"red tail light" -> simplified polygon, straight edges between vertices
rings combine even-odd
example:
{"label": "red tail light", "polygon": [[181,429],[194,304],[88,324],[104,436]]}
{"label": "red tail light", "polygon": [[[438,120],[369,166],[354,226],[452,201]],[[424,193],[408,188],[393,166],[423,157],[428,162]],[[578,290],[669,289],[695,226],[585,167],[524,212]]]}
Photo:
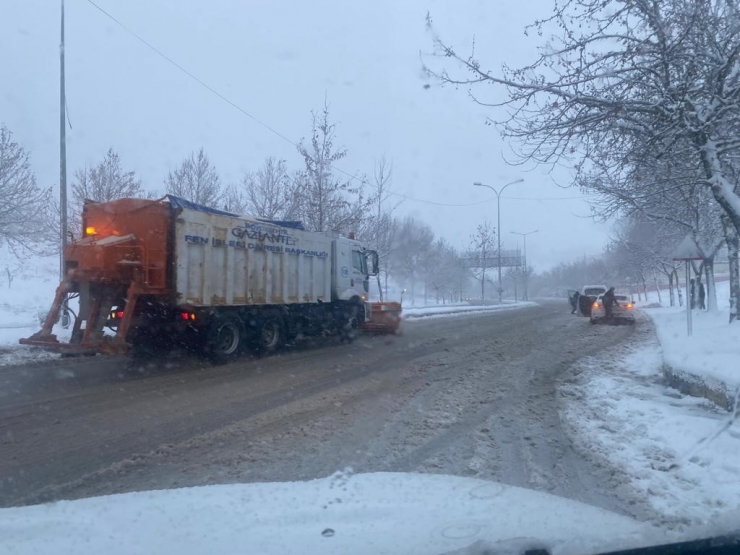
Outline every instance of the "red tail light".
{"label": "red tail light", "polygon": [[182,320],[187,321],[194,321],[196,320],[196,316],[194,313],[186,312],[181,312],[180,316]]}
{"label": "red tail light", "polygon": [[122,319],[124,316],[124,311],[116,310],[118,311],[112,311],[110,314],[110,319]]}

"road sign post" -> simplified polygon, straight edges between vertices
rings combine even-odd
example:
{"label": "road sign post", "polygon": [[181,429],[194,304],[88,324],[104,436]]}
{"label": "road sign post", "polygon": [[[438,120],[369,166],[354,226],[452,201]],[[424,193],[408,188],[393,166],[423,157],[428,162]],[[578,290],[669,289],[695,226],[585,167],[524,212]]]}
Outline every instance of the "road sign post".
{"label": "road sign post", "polygon": [[691,308],[692,300],[690,297],[690,263],[687,259],[685,262],[685,278],[686,294],[687,320],[687,333],[690,338],[693,334],[692,321],[692,312]]}
{"label": "road sign post", "polygon": [[704,255],[702,251],[696,243],[691,235],[688,235],[678,246],[674,254],[673,261],[685,261],[685,277],[686,299],[687,329],[687,334],[690,338],[693,332],[692,325],[691,297],[690,284],[690,261],[704,260]]}

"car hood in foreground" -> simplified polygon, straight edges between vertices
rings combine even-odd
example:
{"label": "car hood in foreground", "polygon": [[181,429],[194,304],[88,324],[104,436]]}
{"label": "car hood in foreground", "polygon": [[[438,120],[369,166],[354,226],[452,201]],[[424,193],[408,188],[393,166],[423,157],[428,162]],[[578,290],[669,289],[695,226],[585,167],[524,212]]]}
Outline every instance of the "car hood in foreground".
{"label": "car hood in foreground", "polygon": [[658,530],[620,515],[552,495],[481,480],[449,476],[393,473],[355,474],[337,473],[327,478],[305,482],[234,484],[131,493],[0,510],[0,552],[19,555],[47,553],[112,555],[138,553],[208,554],[223,553],[296,554],[328,553],[429,555],[456,551],[473,545],[546,546],[555,553],[586,553],[668,541]]}

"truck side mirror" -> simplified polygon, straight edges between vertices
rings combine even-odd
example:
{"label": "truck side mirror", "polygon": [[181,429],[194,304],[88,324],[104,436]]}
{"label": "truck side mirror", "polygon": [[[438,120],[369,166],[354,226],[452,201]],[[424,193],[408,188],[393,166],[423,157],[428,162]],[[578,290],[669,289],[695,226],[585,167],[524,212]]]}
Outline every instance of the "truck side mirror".
{"label": "truck side mirror", "polygon": [[372,258],[372,275],[376,277],[379,273],[379,256],[377,252],[373,250],[371,254]]}

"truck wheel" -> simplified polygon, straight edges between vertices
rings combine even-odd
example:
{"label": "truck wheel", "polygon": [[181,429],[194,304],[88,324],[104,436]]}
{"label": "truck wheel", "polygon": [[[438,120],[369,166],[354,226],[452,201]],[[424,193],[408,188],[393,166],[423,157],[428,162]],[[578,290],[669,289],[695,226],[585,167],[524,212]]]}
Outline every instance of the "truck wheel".
{"label": "truck wheel", "polygon": [[260,324],[256,340],[256,348],[259,353],[270,353],[278,349],[284,343],[284,335],[282,322],[280,318],[276,316],[267,316]]}
{"label": "truck wheel", "polygon": [[129,333],[129,353],[132,358],[140,360],[145,360],[158,358],[163,356],[172,349],[171,338],[166,334],[160,331],[145,330],[137,329]]}
{"label": "truck wheel", "polygon": [[340,339],[349,343],[353,342],[357,337],[359,333],[361,311],[359,306],[356,304],[352,304],[346,309],[345,313],[340,331]]}
{"label": "truck wheel", "polygon": [[146,340],[140,340],[132,344],[129,352],[132,359],[139,360],[148,360],[157,358],[163,355],[164,350],[154,343],[150,338]]}
{"label": "truck wheel", "polygon": [[216,315],[212,319],[208,326],[207,332],[206,351],[209,358],[216,363],[223,363],[235,357],[239,354],[242,341],[244,334],[243,327],[239,319],[233,316],[228,316]]}

